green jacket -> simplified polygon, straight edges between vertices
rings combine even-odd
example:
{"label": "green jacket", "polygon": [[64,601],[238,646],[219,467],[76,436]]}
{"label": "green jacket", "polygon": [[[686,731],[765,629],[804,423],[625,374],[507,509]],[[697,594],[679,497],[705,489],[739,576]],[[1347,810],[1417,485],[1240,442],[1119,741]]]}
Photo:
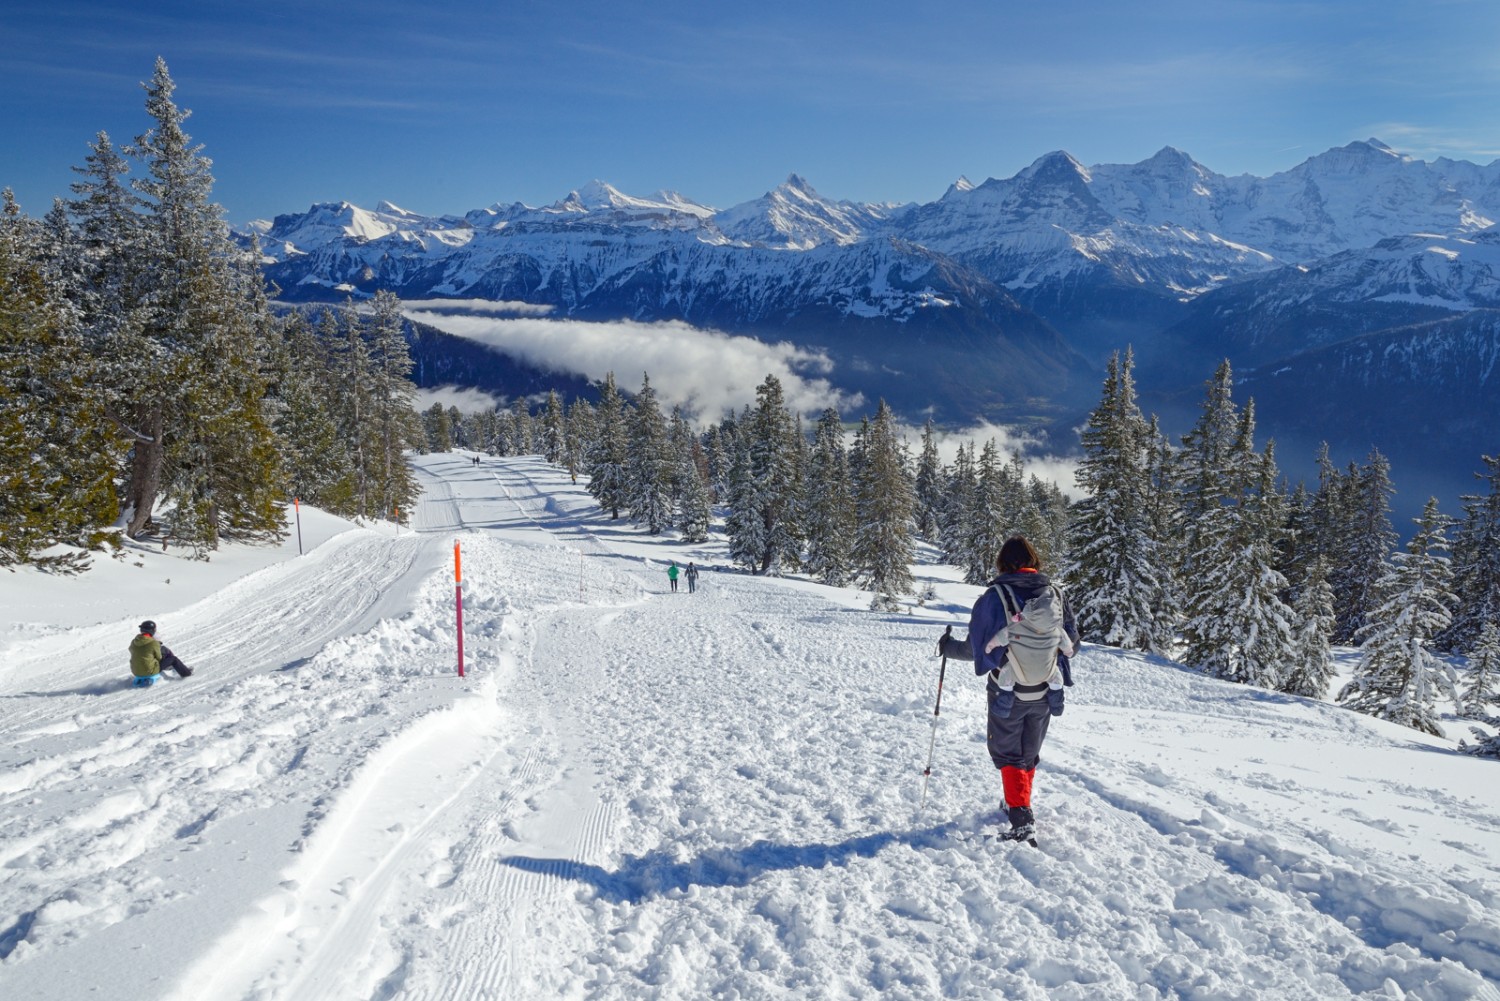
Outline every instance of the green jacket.
{"label": "green jacket", "polygon": [[145,677],[160,674],[161,666],[162,650],[160,642],[152,636],[143,633],[136,636],[130,644],[131,666],[132,674],[137,677]]}
{"label": "green jacket", "polygon": [[679,575],[679,568],[675,565],[671,565],[667,571],[668,575],[671,580],[676,580]]}

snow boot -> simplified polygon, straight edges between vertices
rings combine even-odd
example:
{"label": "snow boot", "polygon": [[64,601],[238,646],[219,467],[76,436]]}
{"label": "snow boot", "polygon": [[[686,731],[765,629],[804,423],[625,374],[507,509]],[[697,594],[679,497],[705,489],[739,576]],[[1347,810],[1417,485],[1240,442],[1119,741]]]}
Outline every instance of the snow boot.
{"label": "snow boot", "polygon": [[1000,838],[1004,840],[1023,841],[1029,842],[1035,845],[1035,826],[1032,812],[1029,807],[1012,806],[1007,808],[1007,816],[1011,824],[1011,830],[1000,833]]}

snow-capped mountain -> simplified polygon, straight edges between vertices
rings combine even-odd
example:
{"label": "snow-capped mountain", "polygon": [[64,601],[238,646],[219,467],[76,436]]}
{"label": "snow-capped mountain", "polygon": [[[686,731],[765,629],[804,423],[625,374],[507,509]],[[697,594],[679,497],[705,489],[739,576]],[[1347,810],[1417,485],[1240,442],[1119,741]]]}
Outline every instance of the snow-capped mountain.
{"label": "snow-capped mountain", "polygon": [[[1372,139],[1331,149],[1272,177],[1224,176],[1169,146],[1141,163],[1085,165],[1063,151],[1048,153],[1010,178],[955,182],[934,202],[907,205],[858,203],[828,198],[797,174],[758,198],[720,210],[673,192],[634,197],[596,180],[550,205],[497,204],[457,216],[423,217],[384,203],[371,211],[339,202],[255,226],[270,276],[289,300],[320,300],[390,288],[407,298],[474,297],[551,306],[555,318],[679,320],[826,351],[836,364],[831,379],[840,389],[936,409],[941,420],[1053,417],[1064,429],[1097,390],[1097,365],[1112,349],[1135,345],[1143,390],[1192,392],[1225,355],[1243,371],[1343,341],[1499,305],[1500,162],[1420,161]],[[1261,415],[1269,431],[1301,419],[1267,405]],[[1450,393],[1433,406],[1460,410],[1474,394]],[[1494,443],[1463,441],[1476,455]]]}

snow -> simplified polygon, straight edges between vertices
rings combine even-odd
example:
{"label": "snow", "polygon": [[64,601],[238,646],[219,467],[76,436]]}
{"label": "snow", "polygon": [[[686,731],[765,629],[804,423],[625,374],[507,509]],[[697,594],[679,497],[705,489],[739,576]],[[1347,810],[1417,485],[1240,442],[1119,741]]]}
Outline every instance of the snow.
{"label": "snow", "polygon": [[[103,991],[122,998],[1319,998],[1500,999],[1500,822],[1495,762],[1455,754],[1454,744],[1320,703],[1214,681],[1160,659],[1086,646],[1036,776],[1040,849],[988,842],[1000,785],[983,747],[983,689],[962,664],[949,664],[926,810],[918,810],[937,685],[936,636],[978,597],[948,566],[915,567],[938,597],[901,614],[870,612],[868,594],[729,571],[720,539],[694,547],[608,520],[565,474],[533,458],[499,460],[446,453],[417,459],[425,491],[410,528],[355,526],[303,508],[303,547],[230,548],[207,563],[138,548],[74,581],[24,571],[5,575],[0,688],[0,996],[51,1001]],[[147,615],[196,674],[140,691],[126,687],[125,645]],[[453,543],[463,552],[465,679],[456,676]],[[667,592],[667,560],[705,567],[697,594]]]}

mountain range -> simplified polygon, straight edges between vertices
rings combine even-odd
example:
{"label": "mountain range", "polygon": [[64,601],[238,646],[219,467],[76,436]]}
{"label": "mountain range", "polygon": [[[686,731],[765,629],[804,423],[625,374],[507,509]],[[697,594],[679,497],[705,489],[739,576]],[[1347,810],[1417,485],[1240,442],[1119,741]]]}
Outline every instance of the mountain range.
{"label": "mountain range", "polygon": [[[258,238],[268,276],[288,301],[317,301],[390,289],[407,298],[477,297],[551,307],[554,317],[680,321],[819,351],[832,361],[831,384],[953,425],[981,419],[1051,425],[1055,448],[1066,449],[1078,420],[1097,396],[1102,362],[1112,350],[1134,347],[1143,400],[1180,433],[1217,362],[1227,357],[1254,391],[1261,428],[1310,457],[1320,438],[1353,459],[1376,447],[1415,472],[1424,492],[1449,493],[1464,486],[1481,455],[1499,451],[1500,335],[1493,312],[1500,304],[1500,163],[1413,159],[1373,139],[1328,150],[1272,177],[1222,176],[1170,146],[1141,163],[1085,166],[1065,152],[1048,153],[1008,179],[958,180],[932,203],[872,204],[829,199],[796,174],[759,198],[718,210],[671,191],[635,198],[597,180],[544,207],[497,204],[460,215],[425,217],[383,202],[371,211],[342,201],[252,224],[242,235]],[[507,393],[525,366],[498,358],[490,366],[443,366],[443,378]],[[1376,402],[1402,400],[1400,411]]]}

